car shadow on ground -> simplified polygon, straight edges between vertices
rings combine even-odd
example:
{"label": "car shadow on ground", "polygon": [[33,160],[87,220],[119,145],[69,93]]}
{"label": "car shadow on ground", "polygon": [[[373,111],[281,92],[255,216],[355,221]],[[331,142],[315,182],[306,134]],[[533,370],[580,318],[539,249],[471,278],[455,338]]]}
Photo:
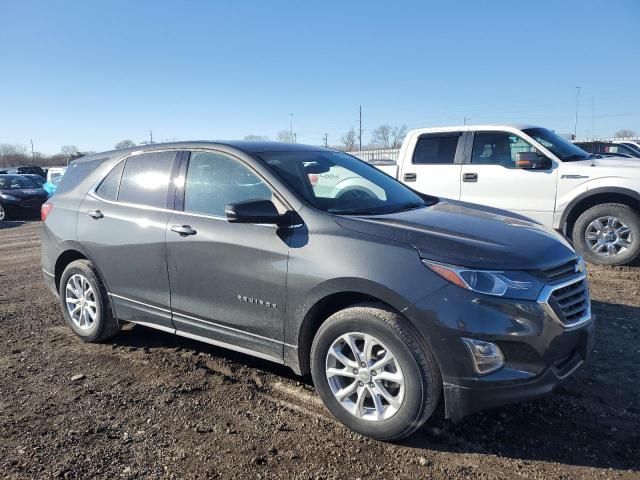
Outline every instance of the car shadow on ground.
{"label": "car shadow on ground", "polygon": [[[553,393],[541,399],[502,407],[471,415],[455,423],[444,418],[442,405],[422,429],[400,443],[409,448],[501,456],[524,461],[541,461],[591,467],[640,470],[640,411],[637,406],[639,388],[637,379],[621,383],[640,362],[639,352],[634,346],[625,354],[620,353],[619,333],[612,322],[624,319],[640,320],[640,308],[593,301],[593,310],[598,315],[596,348],[592,359]],[[115,345],[127,347],[170,349],[203,353],[235,362],[242,366],[312,386],[310,377],[299,377],[286,367],[247,355],[144,327],[134,326],[125,329],[111,341]],[[599,378],[602,370],[609,372],[603,383]]]}
{"label": "car shadow on ground", "polygon": [[20,220],[9,220],[5,221],[0,221],[0,229],[5,229],[17,227],[22,225],[27,222]]}

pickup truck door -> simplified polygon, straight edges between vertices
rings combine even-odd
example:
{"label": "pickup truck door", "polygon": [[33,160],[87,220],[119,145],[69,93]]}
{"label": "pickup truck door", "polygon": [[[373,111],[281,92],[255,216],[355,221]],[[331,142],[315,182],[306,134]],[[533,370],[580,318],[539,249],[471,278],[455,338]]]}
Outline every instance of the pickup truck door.
{"label": "pickup truck door", "polygon": [[531,218],[546,225],[552,226],[555,205],[557,178],[557,164],[552,159],[548,170],[527,170],[516,167],[516,153],[521,152],[529,152],[536,151],[535,147],[514,133],[503,131],[482,131],[473,133],[472,147],[461,170],[461,201],[475,203],[512,211]]}
{"label": "pickup truck door", "polygon": [[467,135],[461,132],[441,132],[416,135],[414,138],[410,138],[404,157],[400,159],[401,163],[399,174],[399,180],[421,193],[458,200],[460,196],[461,171]]}

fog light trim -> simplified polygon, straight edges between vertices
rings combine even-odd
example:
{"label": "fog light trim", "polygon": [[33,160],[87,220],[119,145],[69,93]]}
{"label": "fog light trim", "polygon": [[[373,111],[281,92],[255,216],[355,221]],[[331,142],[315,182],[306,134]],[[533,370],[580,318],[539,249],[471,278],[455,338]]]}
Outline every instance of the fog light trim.
{"label": "fog light trim", "polygon": [[494,343],[476,339],[462,338],[463,343],[466,345],[471,355],[473,367],[476,373],[480,375],[486,375],[500,369],[504,364],[504,357],[499,347]]}

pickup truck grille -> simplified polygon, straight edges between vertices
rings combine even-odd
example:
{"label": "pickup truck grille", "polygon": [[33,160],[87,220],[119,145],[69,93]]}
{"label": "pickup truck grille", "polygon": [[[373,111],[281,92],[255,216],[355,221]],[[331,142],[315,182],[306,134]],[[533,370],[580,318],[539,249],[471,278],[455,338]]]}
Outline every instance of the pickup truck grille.
{"label": "pickup truck grille", "polygon": [[549,299],[549,303],[561,322],[565,325],[570,325],[579,321],[589,314],[590,306],[589,294],[586,279],[582,278],[568,285],[553,290]]}
{"label": "pickup truck grille", "polygon": [[572,260],[566,263],[542,270],[539,273],[542,278],[547,281],[553,282],[557,281],[562,280],[575,274],[576,270],[577,260]]}

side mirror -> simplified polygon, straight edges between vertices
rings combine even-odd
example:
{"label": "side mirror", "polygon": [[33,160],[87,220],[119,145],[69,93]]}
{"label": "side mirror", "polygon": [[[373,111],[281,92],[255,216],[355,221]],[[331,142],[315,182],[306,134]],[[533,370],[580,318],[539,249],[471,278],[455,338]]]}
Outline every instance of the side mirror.
{"label": "side mirror", "polygon": [[545,170],[551,168],[551,161],[547,157],[543,156],[536,152],[518,152],[516,155],[516,166],[517,168],[533,170]]}
{"label": "side mirror", "polygon": [[282,215],[278,212],[274,204],[268,200],[251,200],[249,201],[226,205],[225,210],[226,219],[231,223],[273,224],[284,226],[291,224],[291,218],[288,214]]}

